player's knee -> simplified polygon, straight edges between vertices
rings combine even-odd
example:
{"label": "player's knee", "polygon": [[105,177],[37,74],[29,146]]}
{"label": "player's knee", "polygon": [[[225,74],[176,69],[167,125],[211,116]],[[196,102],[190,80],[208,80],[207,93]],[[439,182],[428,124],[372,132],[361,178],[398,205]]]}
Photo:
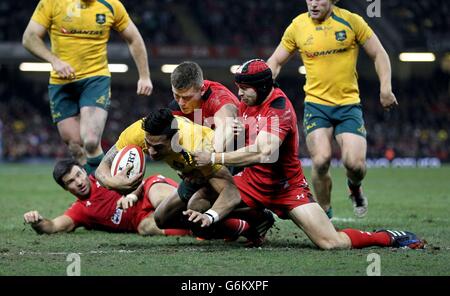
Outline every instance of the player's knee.
{"label": "player's knee", "polygon": [[331,156],[323,155],[319,155],[321,156],[317,156],[313,157],[312,161],[313,161],[314,168],[319,175],[323,175],[327,173],[329,169],[331,161]]}
{"label": "player's knee", "polygon": [[167,224],[167,219],[164,219],[164,215],[159,211],[157,209],[154,214],[154,218],[156,226],[157,227],[161,229],[167,228],[165,226],[166,222]]}
{"label": "player's knee", "polygon": [[341,241],[337,239],[324,238],[317,241],[316,240],[316,244],[320,249],[325,250],[329,250],[340,249],[345,248],[345,247]]}
{"label": "player's knee", "polygon": [[90,137],[86,139],[85,139],[83,143],[83,145],[86,151],[91,154],[95,153],[97,148],[98,148],[100,141],[98,138]]}
{"label": "player's knee", "polygon": [[355,158],[351,159],[345,159],[343,163],[346,169],[351,171],[355,173],[362,173],[365,171],[366,167],[366,163],[364,159],[358,159]]}
{"label": "player's knee", "polygon": [[74,141],[68,141],[67,144],[68,149],[73,158],[78,159],[82,158],[84,154],[84,151],[82,146],[81,143]]}
{"label": "player's knee", "polygon": [[151,236],[159,234],[160,230],[156,225],[154,222],[148,221],[142,221],[137,230],[138,230],[138,234],[144,236]]}
{"label": "player's knee", "polygon": [[159,215],[155,212],[154,216],[155,220],[156,226],[160,228],[163,228],[164,221],[163,220],[161,216],[162,215]]}

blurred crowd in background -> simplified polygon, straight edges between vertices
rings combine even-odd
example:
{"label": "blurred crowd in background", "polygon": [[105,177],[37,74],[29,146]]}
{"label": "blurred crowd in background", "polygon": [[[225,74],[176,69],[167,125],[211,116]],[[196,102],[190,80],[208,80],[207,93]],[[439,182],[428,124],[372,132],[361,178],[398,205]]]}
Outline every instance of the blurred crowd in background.
{"label": "blurred crowd in background", "polygon": [[[412,79],[405,82],[394,81],[394,90],[400,105],[390,112],[383,111],[379,102],[377,81],[359,81],[367,132],[368,148],[368,157],[376,158],[381,157],[391,158],[396,157],[436,157],[443,161],[450,161],[450,110],[449,89],[450,77],[448,73],[436,72],[430,80]],[[31,157],[40,157],[51,158],[64,156],[67,152],[57,133],[56,128],[51,121],[46,84],[28,81],[18,76],[0,80],[0,114],[3,148],[3,156],[5,160],[16,161]],[[155,81],[155,92],[149,97],[137,97],[135,93],[135,84],[125,85],[116,85],[113,77],[112,90],[112,102],[108,120],[103,137],[103,146],[106,150],[113,144],[123,129],[131,123],[153,111],[166,106],[172,98],[170,89]],[[303,105],[302,79],[298,77],[280,79],[280,84],[292,101],[297,110],[299,127],[302,127]],[[301,157],[307,157],[304,136],[301,136]],[[226,85],[236,94],[235,85]],[[335,149],[335,157],[339,158],[339,151]]]}
{"label": "blurred crowd in background", "polygon": [[[233,0],[220,1],[212,0],[154,0],[150,1],[122,0],[149,46],[174,45],[192,46],[201,39],[207,45],[224,45],[248,48],[276,47],[283,31],[293,17],[305,10],[305,1]],[[426,78],[413,76],[409,79],[393,82],[394,91],[400,104],[398,108],[388,113],[383,111],[379,103],[377,78],[359,80],[368,140],[368,157],[376,158],[383,157],[390,159],[394,157],[436,157],[443,161],[450,161],[450,81],[448,71],[437,69]],[[31,158],[51,158],[67,156],[67,151],[51,121],[46,83],[25,78],[19,71],[11,71],[0,65],[0,156],[7,161],[19,161]],[[383,12],[394,23],[405,40],[405,45],[419,48],[428,46],[429,40],[448,33],[450,26],[450,6],[446,0],[421,1],[389,0],[383,2]],[[113,74],[112,91],[112,103],[102,143],[106,151],[115,141],[124,127],[152,111],[167,105],[173,97],[168,84],[154,81],[155,89],[151,97],[136,97],[134,84],[115,83]],[[38,1],[2,1],[0,5],[0,42],[20,42],[22,34]],[[303,109],[303,91],[304,76],[297,75],[283,78],[278,82],[291,99],[298,113],[299,126],[302,127]],[[302,157],[307,157],[304,134],[300,144]],[[234,93],[238,92],[231,81],[223,81]],[[340,1],[339,6],[346,8],[348,1]],[[118,34],[112,34],[112,42],[119,40]],[[199,33],[202,38],[193,38],[195,32]],[[339,158],[339,152],[336,148],[335,157]],[[186,30],[193,33],[186,35]]]}

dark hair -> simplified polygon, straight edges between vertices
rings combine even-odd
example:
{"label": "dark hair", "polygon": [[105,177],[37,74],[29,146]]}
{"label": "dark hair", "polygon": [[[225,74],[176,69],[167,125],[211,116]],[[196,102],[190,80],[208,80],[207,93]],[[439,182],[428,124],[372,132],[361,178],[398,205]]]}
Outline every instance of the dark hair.
{"label": "dark hair", "polygon": [[173,115],[171,110],[167,108],[163,108],[151,113],[143,119],[142,125],[142,129],[150,134],[155,136],[166,135],[170,139],[179,130],[176,128],[172,128],[172,122],[176,119]]}
{"label": "dark hair", "polygon": [[65,183],[62,180],[65,175],[69,173],[74,166],[78,166],[83,169],[83,166],[77,161],[73,159],[64,159],[59,161],[55,164],[55,166],[53,172],[53,177],[56,182],[63,188],[66,189]]}
{"label": "dark hair", "polygon": [[198,89],[202,87],[204,82],[202,69],[200,67],[197,63],[189,61],[185,61],[176,67],[171,74],[171,85],[176,89],[188,89],[194,86]]}

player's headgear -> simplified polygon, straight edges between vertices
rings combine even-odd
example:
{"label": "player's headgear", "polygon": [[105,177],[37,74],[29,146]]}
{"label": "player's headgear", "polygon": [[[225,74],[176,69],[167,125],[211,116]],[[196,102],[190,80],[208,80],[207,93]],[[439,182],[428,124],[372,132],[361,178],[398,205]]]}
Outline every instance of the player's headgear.
{"label": "player's headgear", "polygon": [[264,60],[260,59],[253,59],[246,62],[239,67],[235,73],[235,81],[238,85],[249,86],[255,89],[257,96],[257,104],[261,104],[267,97],[271,91],[274,84],[271,70]]}

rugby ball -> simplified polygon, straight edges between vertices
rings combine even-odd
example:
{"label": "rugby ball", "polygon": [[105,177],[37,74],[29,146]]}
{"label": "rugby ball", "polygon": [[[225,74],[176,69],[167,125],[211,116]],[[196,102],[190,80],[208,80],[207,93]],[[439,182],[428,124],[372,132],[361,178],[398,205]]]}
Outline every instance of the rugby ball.
{"label": "rugby ball", "polygon": [[128,164],[132,164],[133,168],[128,172],[127,177],[131,178],[140,173],[145,173],[145,156],[140,146],[134,145],[128,145],[120,150],[116,155],[112,163],[111,170],[111,175],[114,176],[121,171],[125,169]]}

